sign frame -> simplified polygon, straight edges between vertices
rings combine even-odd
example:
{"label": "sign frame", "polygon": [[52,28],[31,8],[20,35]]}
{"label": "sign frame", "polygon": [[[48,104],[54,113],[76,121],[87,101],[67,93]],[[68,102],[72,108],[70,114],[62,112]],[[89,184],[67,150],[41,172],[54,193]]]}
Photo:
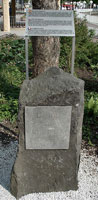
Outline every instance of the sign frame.
{"label": "sign frame", "polygon": [[[29,79],[29,74],[28,59],[28,44],[29,36],[49,36],[49,37],[52,36],[57,37],[59,36],[72,37],[72,55],[71,70],[71,74],[74,75],[74,68],[75,52],[75,32],[74,21],[74,17],[73,10],[68,11],[70,10],[35,10],[27,8],[26,11],[26,27],[25,42],[25,47],[26,63],[26,79]],[[31,32],[29,35],[29,31],[28,29],[30,28],[28,21],[29,17],[28,14],[31,10],[31,12],[35,11],[33,12],[38,13],[39,11],[39,15],[42,11],[43,14],[47,13],[45,14],[49,13],[49,14],[53,13],[54,15],[55,16],[55,13],[60,14],[58,15],[65,13],[63,14],[67,13],[71,13],[72,26],[71,24],[71,26],[69,25],[72,29],[72,34],[66,34],[66,33],[62,35],[63,34],[57,34],[53,33],[50,34],[49,35],[47,30],[47,34],[45,35],[44,34],[42,35],[39,30],[39,34],[34,35],[34,33],[32,34]],[[49,25],[48,27],[46,26],[44,27],[44,25],[42,25],[43,31],[44,33],[44,28],[46,28],[48,31],[49,29]],[[43,23],[44,19],[45,21],[45,16],[43,16],[41,18]],[[63,30],[63,26],[61,24],[60,28],[61,26],[61,31]],[[36,15],[35,14],[33,18],[34,20],[36,16],[37,19]],[[59,18],[60,17],[55,18],[57,17],[54,18],[57,19],[57,18],[60,19],[61,21],[61,17]],[[65,26],[65,30],[66,32],[66,28]],[[33,26],[31,27],[32,29],[33,27]],[[39,16],[38,19],[40,18]],[[64,18],[63,16],[62,19]],[[57,20],[56,22],[58,22]],[[37,27],[36,25],[35,27]],[[70,20],[70,17],[69,18]],[[40,31],[40,28],[39,29]]]}

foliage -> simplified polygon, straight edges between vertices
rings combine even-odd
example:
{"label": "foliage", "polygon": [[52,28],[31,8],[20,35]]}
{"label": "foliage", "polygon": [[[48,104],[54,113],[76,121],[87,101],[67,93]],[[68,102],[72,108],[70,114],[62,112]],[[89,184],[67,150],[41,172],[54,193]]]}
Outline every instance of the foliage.
{"label": "foliage", "polygon": [[25,76],[25,72],[24,74],[25,68],[25,59],[24,44],[24,40],[14,39],[9,38],[7,39],[0,40],[0,121],[5,120],[15,121],[17,117],[18,105],[18,101],[20,86]]}
{"label": "foliage", "polygon": [[28,0],[24,0],[24,3],[28,3],[30,1]]}
{"label": "foliage", "polygon": [[[17,118],[18,106],[18,102],[20,87],[22,83],[25,78],[25,42],[23,39],[13,38],[5,38],[7,39],[0,40],[0,121],[5,120],[9,120],[12,122],[14,122]],[[31,49],[33,44],[29,43],[29,52],[30,66],[33,67],[33,63],[32,58],[33,60],[33,54]],[[30,73],[31,75],[31,70]]]}
{"label": "foliage", "polygon": [[90,66],[92,71],[93,71],[94,75],[94,77],[95,81],[98,77],[98,64],[96,65],[94,65],[94,64]]}
{"label": "foliage", "polygon": [[87,94],[84,94],[88,96],[86,96],[85,109],[86,113],[91,114],[94,118],[95,116],[95,119],[98,114],[98,93],[90,92],[92,93],[88,93],[84,92]]}
{"label": "foliage", "polygon": [[[86,20],[79,20],[75,19],[75,23],[76,41],[76,50],[75,55],[76,53],[75,60],[75,67],[79,68],[83,68],[87,67],[88,69],[92,66],[90,65],[97,65],[98,61],[98,43],[93,43],[92,40],[93,35],[94,37],[94,32],[92,30],[88,30],[86,23]],[[63,67],[63,69],[67,67],[69,70],[71,63],[71,59],[72,39],[70,38],[65,37],[61,37],[61,45],[60,62],[60,67]]]}
{"label": "foliage", "polygon": [[[86,20],[83,20],[75,19],[75,23],[76,41],[76,48],[75,63],[75,67],[83,69],[84,68],[93,72],[93,80],[85,80],[85,87],[86,91],[85,92],[85,106],[84,113],[83,132],[83,139],[85,139],[90,143],[88,144],[96,143],[96,142],[98,138],[98,129],[97,125],[98,117],[98,72],[98,43],[94,43],[92,40],[94,33],[92,30],[88,30],[86,23]],[[61,43],[60,62],[60,67],[64,69],[66,71],[70,71],[71,61],[72,38],[62,37],[61,38]]]}
{"label": "foliage", "polygon": [[83,131],[83,138],[87,140],[90,143],[88,144],[92,144],[95,143],[96,145],[96,141],[98,140],[98,129],[97,125],[98,119],[98,93],[96,92],[89,92],[85,91],[85,103],[84,116]]}
{"label": "foliage", "polygon": [[67,68],[68,72],[70,70],[71,60],[71,46],[72,42],[71,38],[66,38],[68,37],[64,38],[66,37],[61,37],[61,44],[60,59],[60,67],[66,70]]}

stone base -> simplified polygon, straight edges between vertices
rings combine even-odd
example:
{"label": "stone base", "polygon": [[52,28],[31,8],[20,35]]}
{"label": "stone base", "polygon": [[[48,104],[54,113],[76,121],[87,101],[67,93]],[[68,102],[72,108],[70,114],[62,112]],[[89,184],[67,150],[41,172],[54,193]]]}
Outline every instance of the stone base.
{"label": "stone base", "polygon": [[[19,122],[19,150],[15,164],[12,172],[11,183],[11,191],[14,196],[18,198],[24,195],[35,192],[44,192],[61,191],[76,190],[78,183],[77,179],[79,163],[81,143],[82,127],[83,114],[84,100],[84,82],[81,80],[74,77],[70,74],[66,73],[58,68],[53,67],[48,70],[36,78],[32,80],[28,81],[24,81],[21,89],[19,101],[19,114],[18,118]],[[35,150],[26,150],[25,145],[25,106],[72,106],[71,125],[70,134],[69,149],[59,150],[54,149],[54,150],[47,149]]]}
{"label": "stone base", "polygon": [[40,150],[33,151],[31,150],[27,150],[22,153],[18,153],[18,156],[15,164],[13,173],[12,174],[12,178],[11,182],[12,182],[11,186],[11,190],[12,194],[16,197],[19,198],[24,195],[31,193],[47,192],[51,192],[56,191],[56,192],[61,191],[76,190],[78,182],[77,181],[77,175],[75,161],[75,156],[74,152],[70,151],[60,150]]}

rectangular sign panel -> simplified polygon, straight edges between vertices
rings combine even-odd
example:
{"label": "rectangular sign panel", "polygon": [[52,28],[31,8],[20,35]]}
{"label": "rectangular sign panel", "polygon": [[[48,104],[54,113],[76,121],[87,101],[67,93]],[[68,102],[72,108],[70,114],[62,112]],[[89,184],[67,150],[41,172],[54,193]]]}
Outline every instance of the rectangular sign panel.
{"label": "rectangular sign panel", "polygon": [[25,139],[26,149],[68,149],[69,147],[70,136],[71,116],[72,107],[70,106],[42,106],[32,107],[26,106],[25,109]]}
{"label": "rectangular sign panel", "polygon": [[74,20],[73,11],[71,10],[33,10],[27,9],[26,16],[26,35],[29,36],[71,36],[71,37],[75,36]]}

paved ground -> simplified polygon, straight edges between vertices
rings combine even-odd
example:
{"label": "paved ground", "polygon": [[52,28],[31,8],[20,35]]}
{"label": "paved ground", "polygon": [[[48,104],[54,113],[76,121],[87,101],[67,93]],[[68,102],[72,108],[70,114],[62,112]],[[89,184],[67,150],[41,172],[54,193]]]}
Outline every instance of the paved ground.
{"label": "paved ground", "polygon": [[95,31],[95,35],[98,36],[98,25],[93,24],[89,23],[87,23],[88,29],[91,29]]}
{"label": "paved ground", "polygon": [[8,32],[0,31],[0,37],[7,35],[14,34],[18,35],[16,36],[24,37],[25,35],[25,28],[13,28],[9,31],[11,32]]}

